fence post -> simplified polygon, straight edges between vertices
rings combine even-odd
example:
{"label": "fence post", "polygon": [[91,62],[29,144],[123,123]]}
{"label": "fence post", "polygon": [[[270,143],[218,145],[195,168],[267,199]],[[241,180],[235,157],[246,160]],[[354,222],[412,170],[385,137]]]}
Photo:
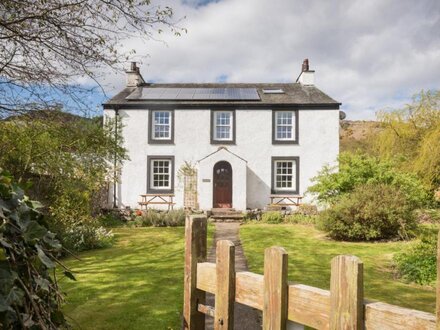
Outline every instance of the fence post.
{"label": "fence post", "polygon": [[437,249],[437,274],[436,293],[436,330],[440,330],[440,230],[438,234]]}
{"label": "fence post", "polygon": [[280,247],[272,247],[265,250],[264,263],[264,292],[263,315],[263,330],[286,330],[288,294],[288,283],[287,279],[288,267],[288,256],[286,250]]}
{"label": "fence post", "polygon": [[216,282],[215,307],[214,330],[232,330],[234,325],[234,312],[235,290],[235,246],[230,240],[221,240],[217,242],[216,253]]}
{"label": "fence post", "polygon": [[196,330],[200,330],[205,328],[205,315],[197,310],[198,303],[205,304],[205,292],[200,290],[196,289],[197,277],[197,263],[206,261],[207,247],[207,221],[206,216],[190,215],[192,216],[187,216],[185,224],[185,256],[184,279],[184,294],[183,329]]}
{"label": "fence post", "polygon": [[330,295],[331,304],[330,319],[330,330],[351,329],[363,329],[364,318],[363,303],[363,264],[360,259],[354,256],[341,256],[333,257],[331,264],[331,272]]}

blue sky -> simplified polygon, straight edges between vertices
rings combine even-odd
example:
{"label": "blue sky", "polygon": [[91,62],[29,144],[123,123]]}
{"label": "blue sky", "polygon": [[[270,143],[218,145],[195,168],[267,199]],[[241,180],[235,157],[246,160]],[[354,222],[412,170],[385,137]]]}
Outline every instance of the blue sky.
{"label": "blue sky", "polygon": [[[145,80],[156,82],[294,82],[300,71],[302,60],[309,57],[311,69],[316,70],[316,86],[340,102],[349,119],[373,119],[378,110],[400,107],[409,101],[412,95],[423,89],[439,89],[440,82],[440,1],[432,0],[419,1],[407,0],[331,0],[327,1],[275,0],[221,0],[217,1],[194,0],[151,1],[174,8],[176,20],[182,18],[179,25],[186,28],[189,32],[177,38],[170,33],[159,36],[163,42],[128,40],[124,42],[124,50],[135,49]],[[104,72],[105,76],[101,81],[109,97],[124,88],[125,79],[123,75]],[[100,103],[104,99],[96,95],[95,103]]]}

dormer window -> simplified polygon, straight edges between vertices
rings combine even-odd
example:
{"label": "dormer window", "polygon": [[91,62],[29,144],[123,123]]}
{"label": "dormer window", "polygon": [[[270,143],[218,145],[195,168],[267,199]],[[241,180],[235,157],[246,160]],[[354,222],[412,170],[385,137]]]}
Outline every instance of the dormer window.
{"label": "dormer window", "polygon": [[294,110],[281,110],[273,112],[273,144],[298,144],[298,112]]}
{"label": "dormer window", "polygon": [[173,119],[174,115],[174,112],[170,110],[154,110],[150,111],[149,122],[150,120],[149,139],[149,144],[166,144],[173,143],[174,127]]}
{"label": "dormer window", "polygon": [[235,116],[234,111],[213,111],[211,114],[211,144],[231,144],[235,143]]}

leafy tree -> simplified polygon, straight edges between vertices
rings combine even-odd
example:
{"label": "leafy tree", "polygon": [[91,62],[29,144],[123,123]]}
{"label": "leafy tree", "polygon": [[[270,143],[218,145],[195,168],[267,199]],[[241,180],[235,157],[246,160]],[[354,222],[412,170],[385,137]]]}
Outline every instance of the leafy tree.
{"label": "leafy tree", "polygon": [[415,173],[433,190],[440,189],[440,91],[431,91],[425,92],[423,91],[413,97],[412,103],[407,105],[403,108],[394,110],[390,112],[382,112],[377,116],[382,123],[384,129],[378,135],[375,140],[375,150],[379,157],[385,159],[392,160],[403,170]]}
{"label": "leafy tree", "polygon": [[1,0],[0,8],[0,114],[33,109],[49,109],[57,106],[58,101],[69,107],[77,110],[90,111],[85,96],[90,90],[76,83],[81,79],[88,78],[93,82],[98,82],[102,70],[122,70],[121,65],[136,54],[134,50],[120,51],[126,49],[123,42],[132,41],[144,42],[153,38],[164,29],[169,29],[178,35],[182,31],[173,20],[173,11],[170,7],[151,4],[149,0]]}
{"label": "leafy tree", "polygon": [[308,192],[316,194],[318,201],[325,203],[332,204],[336,203],[344,195],[351,192],[358,186],[364,184],[384,184],[396,187],[402,191],[414,208],[423,206],[431,202],[431,198],[428,191],[420,180],[414,175],[396,170],[392,162],[388,161],[383,161],[376,157],[363,154],[354,154],[346,152],[339,155],[339,167],[325,166],[313,180],[315,185],[310,186]]}
{"label": "leafy tree", "polygon": [[[90,237],[90,242],[96,242],[89,229],[99,229],[90,216],[99,206],[97,199],[102,191],[113,177],[113,171],[118,169],[122,161],[127,158],[121,137],[115,138],[115,130],[119,128],[109,119],[102,128],[101,119],[91,120],[57,111],[38,111],[19,116],[13,117],[6,121],[0,122],[0,166],[11,170],[12,174],[18,182],[29,185],[30,191],[33,196],[38,196],[48,207],[45,212],[51,217],[50,226],[59,236],[68,248],[77,250],[84,248],[69,240],[73,237],[69,232],[74,228],[85,228],[79,240],[84,241],[84,237]],[[95,247],[97,243],[90,243],[88,247]],[[115,170],[114,165],[115,156],[117,161]]]}
{"label": "leafy tree", "polygon": [[45,228],[45,219],[38,209],[42,206],[37,202],[29,200],[24,194],[23,190],[13,182],[12,176],[0,169],[0,244],[1,248],[0,253],[0,321],[4,329],[57,329],[66,324],[61,308],[62,295],[58,287],[55,266],[57,264],[64,268],[64,275],[74,280],[73,275],[62,264],[57,258],[63,248],[55,236]]}

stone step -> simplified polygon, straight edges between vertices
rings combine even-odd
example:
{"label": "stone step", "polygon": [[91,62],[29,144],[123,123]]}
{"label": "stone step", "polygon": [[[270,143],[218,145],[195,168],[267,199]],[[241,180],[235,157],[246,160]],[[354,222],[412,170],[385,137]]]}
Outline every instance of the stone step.
{"label": "stone step", "polygon": [[212,214],[224,214],[239,213],[233,208],[212,208],[211,211]]}

